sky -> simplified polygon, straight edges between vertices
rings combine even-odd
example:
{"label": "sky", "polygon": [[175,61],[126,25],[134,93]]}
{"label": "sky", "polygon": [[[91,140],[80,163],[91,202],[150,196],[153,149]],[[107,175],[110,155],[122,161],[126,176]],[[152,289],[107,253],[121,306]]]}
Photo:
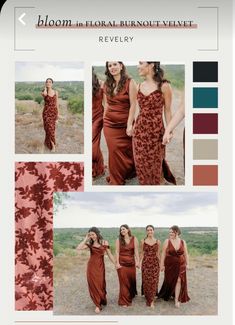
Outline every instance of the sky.
{"label": "sky", "polygon": [[45,81],[48,77],[52,78],[55,82],[58,81],[80,81],[84,80],[84,67],[82,62],[26,62],[20,61],[22,62],[16,62],[15,69],[15,82],[22,82]]}
{"label": "sky", "polygon": [[213,192],[195,193],[186,192],[176,193],[135,193],[129,192],[123,193],[117,192],[111,193],[87,192],[85,193],[69,193],[69,198],[64,200],[65,208],[60,208],[54,218],[54,228],[84,228],[93,226],[102,227],[118,227],[122,224],[127,224],[133,227],[143,227],[148,224],[152,224],[157,227],[169,227],[175,224],[181,227],[218,227],[217,193]]}

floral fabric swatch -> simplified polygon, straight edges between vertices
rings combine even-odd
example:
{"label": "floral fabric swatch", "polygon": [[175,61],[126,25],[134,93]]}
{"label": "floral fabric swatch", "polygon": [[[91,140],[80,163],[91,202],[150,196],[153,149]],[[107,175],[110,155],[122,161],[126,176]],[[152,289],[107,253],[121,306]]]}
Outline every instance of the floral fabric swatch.
{"label": "floral fabric swatch", "polygon": [[16,291],[15,302],[15,310],[53,310],[53,192],[59,192],[78,191],[82,192],[84,189],[84,168],[83,163],[72,163],[66,162],[62,163],[32,162],[24,162],[20,163],[16,163],[15,176],[15,262],[15,287]]}

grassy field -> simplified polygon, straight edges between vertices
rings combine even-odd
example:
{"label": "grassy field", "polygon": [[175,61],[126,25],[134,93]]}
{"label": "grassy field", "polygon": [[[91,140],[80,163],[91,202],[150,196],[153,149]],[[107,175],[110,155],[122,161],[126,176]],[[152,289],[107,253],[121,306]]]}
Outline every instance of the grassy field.
{"label": "grassy field", "polygon": [[[44,105],[44,101],[41,92],[44,87],[44,82],[16,82],[15,87],[15,109],[16,113],[15,118],[15,153],[45,153],[45,149],[43,145],[45,133],[43,128],[42,113]],[[54,82],[54,89],[58,91],[59,95],[59,112],[58,121],[56,125],[56,138],[57,144],[56,153],[83,153],[84,141],[84,86],[83,82]]]}
{"label": "grassy field", "polygon": [[[211,255],[217,256],[217,251],[218,233],[217,228],[196,228],[182,228],[182,238],[186,241],[188,248],[190,256]],[[76,248],[78,244],[84,237],[88,230],[89,229],[83,228],[77,229],[54,229],[54,256],[61,255],[77,255]],[[103,237],[108,240],[112,251],[114,254],[115,241],[118,236],[119,230],[118,228],[100,228]],[[159,228],[155,230],[156,237],[162,242],[168,237],[168,228]],[[146,234],[144,228],[132,228],[132,234],[136,236],[139,241],[144,238]]]}

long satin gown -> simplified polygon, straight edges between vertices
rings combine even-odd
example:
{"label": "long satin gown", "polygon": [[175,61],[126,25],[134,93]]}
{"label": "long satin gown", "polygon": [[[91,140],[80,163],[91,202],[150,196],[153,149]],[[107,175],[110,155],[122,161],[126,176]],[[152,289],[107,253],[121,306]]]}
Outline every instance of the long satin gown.
{"label": "long satin gown", "polygon": [[104,109],[102,104],[103,96],[103,90],[104,89],[100,88],[96,95],[93,95],[92,102],[92,175],[93,177],[97,177],[104,174],[104,161],[102,152],[100,147],[101,133],[103,126],[103,115]]}
{"label": "long satin gown", "polygon": [[125,180],[136,176],[135,170],[133,154],[132,143],[132,138],[126,135],[127,122],[129,114],[130,104],[129,93],[129,89],[130,79],[128,79],[125,84],[122,90],[113,96],[108,95],[107,92],[106,85],[104,85],[104,91],[106,95],[107,101],[107,109],[105,113],[104,120],[104,134],[108,148],[108,162],[109,174],[110,174],[107,178],[108,183],[111,185],[125,185]]}
{"label": "long satin gown", "polygon": [[91,245],[89,245],[90,251],[90,258],[87,265],[87,279],[89,291],[92,300],[97,307],[101,309],[103,305],[107,305],[106,292],[105,269],[104,260],[104,255],[108,246],[102,245],[99,247],[95,247]]}
{"label": "long satin gown", "polygon": [[171,172],[169,167],[165,159],[165,147],[162,143],[163,136],[165,130],[163,120],[164,97],[160,90],[156,90],[145,96],[139,89],[137,96],[138,104],[139,102],[140,111],[135,123],[133,137],[133,147],[136,170],[137,175],[140,185],[161,185],[161,178],[162,174],[167,181],[171,183],[176,184],[175,178]]}
{"label": "long satin gown", "polygon": [[158,287],[160,268],[160,263],[159,258],[157,255],[159,249],[159,245],[158,242],[157,242],[152,245],[146,244],[148,243],[144,242],[143,249],[144,254],[142,264],[142,293],[145,297],[147,306],[150,306],[158,292]]}
{"label": "long satin gown", "polygon": [[175,287],[179,276],[181,280],[181,288],[178,300],[182,303],[184,303],[190,300],[188,293],[187,286],[186,265],[186,261],[184,253],[185,253],[184,244],[183,240],[181,240],[180,248],[176,251],[170,240],[168,240],[168,244],[166,254],[164,265],[165,266],[164,281],[160,290],[158,297],[162,298],[166,301],[175,296]]}
{"label": "long satin gown", "polygon": [[52,142],[56,145],[55,132],[56,121],[58,117],[57,100],[56,95],[55,93],[53,97],[48,95],[44,96],[44,107],[42,116],[43,118],[43,122],[45,133],[45,139],[44,143],[51,151],[53,147]]}
{"label": "long satin gown", "polygon": [[121,266],[117,271],[118,272],[119,284],[120,287],[118,303],[119,305],[124,306],[124,305],[129,306],[132,304],[132,300],[135,296],[137,294],[136,283],[136,272],[134,246],[134,237],[132,237],[129,243],[130,244],[122,245],[120,241],[119,258],[119,262]]}

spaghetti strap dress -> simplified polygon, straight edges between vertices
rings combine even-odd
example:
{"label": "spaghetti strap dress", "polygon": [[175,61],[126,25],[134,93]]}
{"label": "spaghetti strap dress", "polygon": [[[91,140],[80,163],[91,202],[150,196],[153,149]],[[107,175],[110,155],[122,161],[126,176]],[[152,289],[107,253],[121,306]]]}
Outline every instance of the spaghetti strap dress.
{"label": "spaghetti strap dress", "polygon": [[107,92],[106,84],[104,87],[104,91],[106,95],[107,101],[107,107],[104,118],[104,134],[108,148],[108,161],[109,175],[107,178],[108,183],[111,185],[125,185],[125,180],[136,176],[134,162],[132,144],[132,138],[126,134],[127,122],[129,114],[130,104],[129,93],[129,89],[130,79],[127,79],[122,90],[116,94],[110,96]]}
{"label": "spaghetti strap dress", "polygon": [[100,87],[96,95],[93,95],[92,102],[92,175],[94,178],[104,174],[104,161],[102,152],[100,147],[101,133],[101,132],[103,128],[103,115],[104,109],[102,104],[103,96],[103,89],[101,88]]}
{"label": "spaghetti strap dress", "polygon": [[181,280],[181,288],[179,296],[179,302],[184,303],[190,300],[189,295],[188,297],[187,283],[186,268],[186,264],[184,244],[183,240],[181,240],[180,249],[176,250],[170,240],[168,240],[168,244],[166,254],[164,265],[165,266],[164,281],[160,290],[158,297],[162,298],[166,301],[175,296],[175,287],[179,276]]}
{"label": "spaghetti strap dress", "polygon": [[133,135],[133,150],[137,176],[140,185],[160,185],[162,175],[170,183],[176,184],[175,178],[171,172],[169,167],[165,159],[165,147],[162,143],[163,136],[165,130],[163,120],[164,99],[163,94],[160,90],[156,90],[145,96],[139,89],[137,95],[137,100],[139,105],[140,111],[135,123]]}
{"label": "spaghetti strap dress", "polygon": [[95,305],[100,309],[102,308],[102,305],[107,305],[106,292],[105,267],[104,262],[104,255],[108,246],[102,245],[99,247],[95,247],[91,245],[88,245],[88,246],[90,250],[90,258],[87,265],[87,280],[90,296]]}
{"label": "spaghetti strap dress", "polygon": [[132,303],[132,299],[137,295],[136,282],[136,272],[134,246],[134,237],[132,237],[129,243],[130,244],[122,245],[120,241],[119,258],[119,262],[121,266],[122,267],[117,270],[118,274],[119,282],[120,289],[119,294],[118,304],[122,306],[130,306]]}
{"label": "spaghetti strap dress", "polygon": [[56,119],[57,121],[58,115],[57,105],[57,101],[56,92],[53,97],[48,95],[44,96],[44,107],[42,115],[43,119],[43,123],[45,132],[45,139],[44,143],[51,151],[53,147],[52,143],[56,144],[55,133]]}
{"label": "spaghetti strap dress", "polygon": [[153,301],[155,296],[157,295],[158,289],[159,278],[160,268],[160,263],[158,255],[159,246],[158,242],[157,242],[152,245],[148,245],[145,241],[143,245],[143,250],[144,254],[142,264],[142,293],[145,297],[147,306],[150,306]]}

